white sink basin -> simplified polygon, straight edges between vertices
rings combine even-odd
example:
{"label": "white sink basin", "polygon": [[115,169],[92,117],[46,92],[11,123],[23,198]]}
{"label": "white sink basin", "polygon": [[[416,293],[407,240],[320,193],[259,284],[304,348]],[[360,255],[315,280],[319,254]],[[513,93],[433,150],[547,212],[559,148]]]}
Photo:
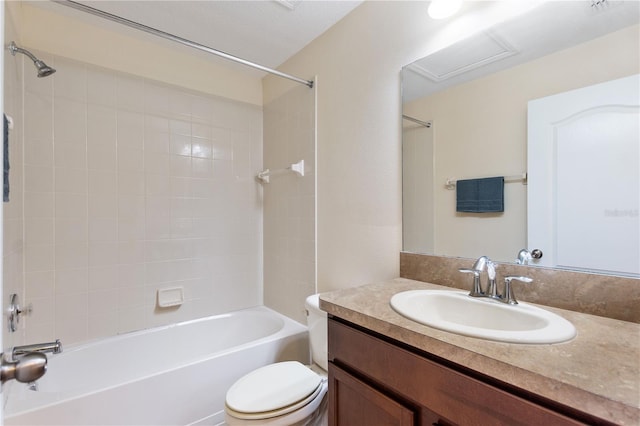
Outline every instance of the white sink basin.
{"label": "white sink basin", "polygon": [[564,342],[572,339],[576,334],[575,327],[567,320],[549,311],[521,302],[516,305],[509,305],[487,298],[474,298],[464,292],[441,290],[414,290],[395,294],[390,301],[392,308],[400,314],[412,320],[431,327],[458,334],[491,340],[514,343],[544,344]]}

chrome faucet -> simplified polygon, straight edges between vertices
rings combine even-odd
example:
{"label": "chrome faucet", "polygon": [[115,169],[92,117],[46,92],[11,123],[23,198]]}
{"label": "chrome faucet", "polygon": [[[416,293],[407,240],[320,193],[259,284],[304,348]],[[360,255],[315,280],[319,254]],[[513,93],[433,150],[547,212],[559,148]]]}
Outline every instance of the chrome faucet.
{"label": "chrome faucet", "polygon": [[530,277],[522,276],[508,276],[504,278],[504,293],[500,299],[502,302],[513,305],[518,304],[512,289],[511,282],[513,280],[522,281],[520,282],[529,283],[533,281]]}
{"label": "chrome faucet", "polygon": [[518,253],[517,258],[515,262],[516,264],[527,265],[528,265],[531,260],[532,260],[532,256],[530,252],[526,249],[521,249]]}
{"label": "chrome faucet", "polygon": [[486,265],[487,271],[487,277],[488,281],[487,286],[487,290],[485,296],[495,299],[500,299],[501,295],[497,292],[496,277],[496,266],[492,261],[488,260]]}
{"label": "chrome faucet", "polygon": [[62,347],[61,340],[57,339],[53,342],[43,343],[20,346],[15,346],[12,350],[11,355],[14,360],[26,354],[34,352],[58,354],[62,352],[63,348]]}
{"label": "chrome faucet", "polygon": [[487,265],[487,263],[492,263],[487,256],[480,256],[476,261],[471,269],[459,269],[460,272],[467,273],[472,273],[474,276],[473,287],[469,295],[473,297],[481,297],[485,296],[480,280],[480,275]]}
{"label": "chrome faucet", "polygon": [[[484,297],[493,299],[504,303],[513,305],[518,304],[512,289],[511,281],[516,280],[527,283],[533,282],[531,278],[523,276],[508,276],[504,278],[504,290],[501,295],[498,291],[496,281],[496,265],[487,256],[480,256],[476,261],[471,269],[459,269],[460,272],[467,273],[472,273],[474,276],[473,287],[468,296],[477,297]],[[481,282],[480,275],[485,268],[487,271],[487,282],[486,293],[483,289]]]}

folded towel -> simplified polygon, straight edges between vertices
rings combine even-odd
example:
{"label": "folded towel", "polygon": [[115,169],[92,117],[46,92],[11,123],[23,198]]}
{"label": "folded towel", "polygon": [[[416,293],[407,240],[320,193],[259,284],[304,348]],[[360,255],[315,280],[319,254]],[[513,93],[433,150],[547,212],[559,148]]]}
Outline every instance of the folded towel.
{"label": "folded towel", "polygon": [[4,153],[3,176],[3,201],[8,203],[9,199],[9,171],[10,167],[9,162],[9,124],[6,115],[3,115],[4,119],[4,143]]}
{"label": "folded towel", "polygon": [[484,213],[489,212],[504,212],[504,177],[493,177],[489,178],[458,180],[456,184],[456,212]]}

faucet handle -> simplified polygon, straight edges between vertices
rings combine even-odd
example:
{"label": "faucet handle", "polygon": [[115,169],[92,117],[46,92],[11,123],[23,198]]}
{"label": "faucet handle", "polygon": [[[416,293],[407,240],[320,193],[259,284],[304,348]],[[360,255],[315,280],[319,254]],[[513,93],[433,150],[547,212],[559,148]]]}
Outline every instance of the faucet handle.
{"label": "faucet handle", "polygon": [[469,273],[474,274],[473,288],[469,294],[469,296],[475,297],[479,297],[484,296],[484,292],[482,290],[480,282],[480,271],[475,269],[469,269],[463,268],[458,271],[464,273]]}
{"label": "faucet handle", "polygon": [[496,266],[494,262],[489,259],[486,264],[488,281],[486,295],[497,300],[501,296],[497,293],[496,276]]}
{"label": "faucet handle", "polygon": [[533,279],[529,277],[523,276],[506,276],[504,279],[504,283],[503,302],[514,305],[518,303],[512,290],[511,281],[514,280],[520,281],[525,283],[529,283],[533,281]]}

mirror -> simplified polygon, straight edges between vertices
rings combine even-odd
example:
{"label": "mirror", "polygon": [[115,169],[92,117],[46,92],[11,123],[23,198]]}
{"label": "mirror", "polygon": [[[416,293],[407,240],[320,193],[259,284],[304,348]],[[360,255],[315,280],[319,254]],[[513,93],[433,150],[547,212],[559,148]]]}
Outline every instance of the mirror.
{"label": "mirror", "polygon": [[[403,68],[403,250],[409,252],[472,258],[484,255],[501,262],[515,262],[520,249],[536,249],[528,246],[527,225],[527,204],[544,204],[545,200],[528,200],[527,115],[529,101],[639,73],[638,40],[640,9],[638,2],[616,2],[605,0],[597,2],[544,2],[522,14],[449,45]],[[456,212],[456,180],[504,176],[504,212],[478,213]],[[533,259],[531,265],[542,264]]]}

